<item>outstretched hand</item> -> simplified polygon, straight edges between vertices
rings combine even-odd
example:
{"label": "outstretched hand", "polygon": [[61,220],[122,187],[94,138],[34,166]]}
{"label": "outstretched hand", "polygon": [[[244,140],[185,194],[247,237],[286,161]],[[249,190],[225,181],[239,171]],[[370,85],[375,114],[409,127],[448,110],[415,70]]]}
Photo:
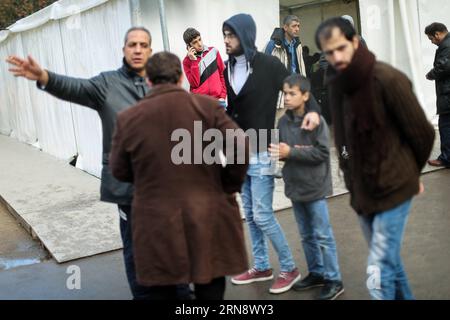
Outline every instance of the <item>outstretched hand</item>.
{"label": "outstretched hand", "polygon": [[23,59],[16,56],[10,56],[5,60],[14,67],[7,69],[16,77],[23,77],[29,80],[38,81],[40,84],[45,86],[48,82],[48,75],[47,71],[43,70],[35,60],[29,55],[27,59]]}

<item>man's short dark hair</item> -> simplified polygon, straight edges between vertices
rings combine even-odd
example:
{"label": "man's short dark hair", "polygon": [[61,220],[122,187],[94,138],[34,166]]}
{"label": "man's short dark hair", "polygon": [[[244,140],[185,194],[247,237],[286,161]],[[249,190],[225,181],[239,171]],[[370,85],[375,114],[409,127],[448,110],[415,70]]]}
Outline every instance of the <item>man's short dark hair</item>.
{"label": "man's short dark hair", "polygon": [[146,28],[142,26],[138,26],[128,29],[127,31],[124,38],[124,46],[126,46],[128,39],[129,34],[134,31],[142,31],[148,34],[149,38],[149,46],[151,45],[152,41],[152,39],[150,31]]}
{"label": "man's short dark hair", "polygon": [[152,56],[148,61],[146,67],[147,77],[154,85],[159,84],[163,84],[168,83],[173,84],[177,84],[182,74],[181,63],[179,59],[176,55],[169,52],[159,52]]}
{"label": "man's short dark hair", "polygon": [[290,15],[286,16],[283,20],[283,26],[288,26],[293,22],[295,21],[296,22],[300,23],[300,20],[298,16],[293,15]]}
{"label": "man's short dark hair", "polygon": [[199,36],[200,36],[200,32],[194,28],[187,28],[183,35],[183,38],[186,44],[189,45],[193,40]]}
{"label": "man's short dark hair", "polygon": [[356,32],[354,28],[351,23],[347,20],[341,17],[335,17],[324,21],[318,28],[315,35],[315,41],[318,48],[322,51],[320,40],[322,39],[327,40],[331,38],[333,30],[337,28],[340,30],[347,40],[352,41],[355,36],[356,36]]}
{"label": "man's short dark hair", "polygon": [[309,80],[305,77],[299,74],[293,74],[289,76],[284,80],[284,84],[286,84],[290,87],[298,87],[302,93],[303,94],[307,93],[311,91],[311,84]]}
{"label": "man's short dark hair", "polygon": [[447,27],[444,24],[435,22],[431,24],[425,28],[425,34],[429,36],[435,36],[436,33],[439,32],[447,33],[448,31]]}

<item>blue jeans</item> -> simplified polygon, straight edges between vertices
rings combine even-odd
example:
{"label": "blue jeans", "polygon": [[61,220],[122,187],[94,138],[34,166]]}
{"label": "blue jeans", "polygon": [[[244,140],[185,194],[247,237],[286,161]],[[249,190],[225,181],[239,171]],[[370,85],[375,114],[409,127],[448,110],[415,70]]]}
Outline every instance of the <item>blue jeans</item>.
{"label": "blue jeans", "polygon": [[296,267],[287,241],[284,233],[279,223],[275,217],[272,205],[274,188],[274,176],[269,174],[271,165],[267,153],[263,153],[256,157],[252,157],[245,181],[242,188],[242,199],[247,223],[249,228],[252,245],[252,249],[254,261],[254,266],[257,270],[262,271],[267,270],[271,268],[269,258],[267,238],[270,240],[278,255],[281,272],[292,272]]}
{"label": "blue jeans", "polygon": [[446,167],[450,167],[450,113],[446,113],[446,114],[439,115],[439,127],[441,146],[441,153],[438,159],[443,162],[443,163]]}
{"label": "blue jeans", "polygon": [[401,248],[404,232],[411,206],[412,201],[411,199],[393,209],[378,213],[369,217],[360,216],[360,221],[362,228],[370,249],[368,260],[368,272],[372,276],[381,277],[378,281],[379,285],[374,285],[377,281],[373,282],[369,289],[370,294],[374,300],[413,300],[414,298],[409,285],[406,273],[403,266],[401,258]]}
{"label": "blue jeans", "polygon": [[338,281],[342,280],[339,268],[338,262],[336,245],[333,233],[329,219],[328,208],[326,199],[309,202],[293,202],[293,208],[299,231],[302,240],[303,248],[308,267],[309,273],[314,273],[323,276],[325,280]]}

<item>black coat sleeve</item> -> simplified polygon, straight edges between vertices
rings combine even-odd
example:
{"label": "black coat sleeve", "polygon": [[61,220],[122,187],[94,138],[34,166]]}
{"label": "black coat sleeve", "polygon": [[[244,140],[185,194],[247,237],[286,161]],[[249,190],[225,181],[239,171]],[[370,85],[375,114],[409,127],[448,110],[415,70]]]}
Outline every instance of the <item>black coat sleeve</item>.
{"label": "black coat sleeve", "polygon": [[49,71],[49,83],[44,87],[40,87],[38,83],[38,88],[42,89],[56,97],[63,100],[91,108],[98,111],[103,105],[106,98],[107,86],[107,82],[103,74],[97,76],[89,79],[81,79],[60,75]]}
{"label": "black coat sleeve", "polygon": [[435,80],[439,80],[450,76],[450,46],[446,46],[448,47],[443,48],[437,55],[436,59],[434,63],[434,68],[430,71],[429,76],[431,79]]}

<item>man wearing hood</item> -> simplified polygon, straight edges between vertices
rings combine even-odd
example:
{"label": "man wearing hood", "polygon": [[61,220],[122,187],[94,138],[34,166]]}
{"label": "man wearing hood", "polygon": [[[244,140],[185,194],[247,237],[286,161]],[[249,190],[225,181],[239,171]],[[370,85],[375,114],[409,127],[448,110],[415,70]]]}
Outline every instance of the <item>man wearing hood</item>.
{"label": "man wearing hood", "polygon": [[327,78],[334,128],[335,145],[339,155],[339,165],[344,174],[345,184],[351,195],[351,205],[358,214],[363,231],[369,246],[369,252],[367,273],[369,274],[368,289],[373,299],[392,300],[414,299],[401,259],[401,244],[413,197],[423,191],[423,186],[420,182],[420,174],[431,152],[435,134],[433,129],[413,92],[412,85],[406,75],[387,64],[377,61],[375,57],[361,42],[350,22],[342,18],[332,18],[322,23],[316,33],[316,44],[323,52],[329,63]]}
{"label": "man wearing hood", "polygon": [[[287,241],[283,231],[274,215],[272,204],[274,187],[274,180],[270,157],[267,151],[270,140],[270,131],[274,129],[277,99],[284,80],[290,73],[277,58],[258,52],[255,45],[256,33],[256,26],[252,16],[245,14],[238,14],[225,21],[223,25],[224,42],[229,59],[224,72],[228,95],[228,107],[227,112],[245,131],[256,130],[258,138],[251,142],[252,155],[249,168],[242,190],[243,207],[250,232],[254,262],[253,267],[245,273],[232,278],[232,283],[240,285],[261,281],[267,281],[273,279],[273,275],[269,260],[268,247],[266,237],[270,239],[278,255],[280,266],[280,274],[270,289],[271,293],[276,294],[288,291],[300,278],[300,274],[295,264]],[[319,124],[319,109],[316,100],[312,99],[307,106],[308,111],[314,111],[307,114],[303,126],[311,130]]]}

